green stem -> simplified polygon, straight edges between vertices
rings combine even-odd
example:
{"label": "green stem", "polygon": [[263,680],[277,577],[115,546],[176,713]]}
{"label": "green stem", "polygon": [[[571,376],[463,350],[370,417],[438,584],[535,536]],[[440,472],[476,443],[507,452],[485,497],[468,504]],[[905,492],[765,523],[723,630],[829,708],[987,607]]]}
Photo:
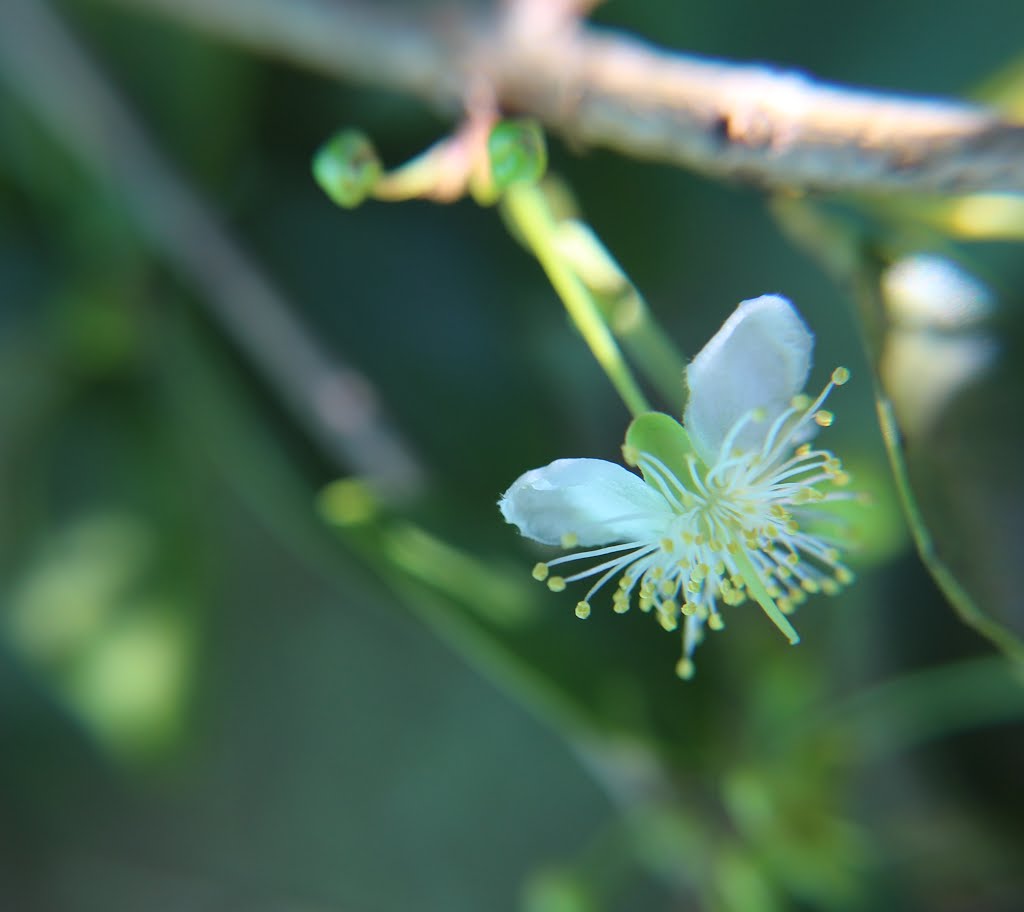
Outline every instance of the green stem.
{"label": "green stem", "polygon": [[682,414],[685,369],[686,363],[666,332],[655,320],[641,294],[591,228],[581,221],[567,220],[559,225],[560,250],[595,298],[604,320],[638,370],[653,386],[675,414]]}
{"label": "green stem", "polygon": [[604,319],[598,302],[558,250],[558,223],[549,206],[543,190],[540,185],[521,183],[507,189],[502,201],[502,208],[509,221],[541,265],[575,325],[631,413],[634,417],[652,410],[624,360],[616,342]]}

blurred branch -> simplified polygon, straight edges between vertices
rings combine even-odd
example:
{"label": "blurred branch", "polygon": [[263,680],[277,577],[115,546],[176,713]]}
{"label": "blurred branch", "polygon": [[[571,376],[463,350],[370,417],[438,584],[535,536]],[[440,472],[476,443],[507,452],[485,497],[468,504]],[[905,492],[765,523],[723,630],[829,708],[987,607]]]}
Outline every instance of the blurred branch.
{"label": "blurred branch", "polygon": [[707,60],[663,50],[622,34],[569,21],[537,33],[526,27],[537,4],[507,3],[504,14],[473,20],[451,8],[435,8],[431,16],[417,19],[369,4],[332,0],[114,0],[123,5],[154,11],[241,44],[337,76],[413,94],[451,110],[460,106],[468,87],[486,79],[503,105],[535,115],[572,140],[606,146],[632,156],[660,160],[715,175],[777,185],[828,190],[949,192],[1024,191],[1024,124],[1009,123],[987,109],[956,102],[910,98],[826,85],[799,73]]}
{"label": "blurred branch", "polygon": [[293,308],[217,223],[201,199],[173,171],[72,36],[43,0],[4,0],[0,5],[0,78],[80,163],[114,193],[157,253],[193,287],[214,318],[262,372],[329,456],[346,469],[368,477],[385,500],[410,494],[419,482],[419,470],[409,453],[384,420],[373,389],[364,377],[326,352],[292,314]]}

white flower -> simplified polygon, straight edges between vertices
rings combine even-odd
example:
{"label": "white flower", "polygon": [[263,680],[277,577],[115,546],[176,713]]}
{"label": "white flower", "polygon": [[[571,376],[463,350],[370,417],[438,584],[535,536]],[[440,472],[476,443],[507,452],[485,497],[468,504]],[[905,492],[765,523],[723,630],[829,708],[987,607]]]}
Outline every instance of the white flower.
{"label": "white flower", "polygon": [[[588,617],[592,597],[613,578],[620,577],[612,601],[616,613],[628,611],[635,590],[641,610],[654,612],[665,629],[683,628],[683,653],[676,670],[684,679],[693,675],[692,654],[706,626],[716,631],[724,626],[720,608],[755,600],[795,645],[800,638],[785,617],[812,592],[836,593],[853,575],[839,560],[838,542],[819,527],[831,519],[820,505],[853,496],[840,490],[849,480],[836,456],[807,442],[819,428],[831,426],[833,416],[820,408],[832,388],[850,378],[846,368],[837,368],[822,393],[813,401],[802,393],[810,368],[813,337],[789,302],[780,296],[768,295],[743,302],[686,369],[689,398],[681,424],[663,413],[642,414],[631,424],[623,450],[628,463],[640,469],[642,477],[617,464],[597,459],[561,459],[523,474],[498,502],[503,516],[527,537],[545,544],[586,548],[537,565],[533,575],[555,592],[578,580],[597,578],[575,610],[579,617]],[[556,575],[551,568],[590,560],[588,567],[566,576]]]}

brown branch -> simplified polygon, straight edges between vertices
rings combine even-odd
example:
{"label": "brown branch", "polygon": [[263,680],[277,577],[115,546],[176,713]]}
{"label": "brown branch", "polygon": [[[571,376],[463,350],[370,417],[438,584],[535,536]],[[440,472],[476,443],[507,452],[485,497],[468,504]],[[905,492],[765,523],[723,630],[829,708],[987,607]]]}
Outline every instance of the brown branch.
{"label": "brown branch", "polygon": [[343,78],[408,92],[451,110],[460,105],[467,84],[487,78],[503,106],[536,115],[571,140],[609,147],[628,155],[665,161],[710,174],[773,185],[834,190],[960,193],[994,191],[1024,192],[1024,125],[1006,122],[992,111],[962,103],[912,98],[827,85],[795,72],[706,60],[663,50],[624,35],[588,26],[553,30],[538,37],[508,25],[512,17],[470,21],[452,11],[417,20],[346,0],[115,0],[125,5],[155,11],[249,47]]}
{"label": "brown branch", "polygon": [[357,372],[326,351],[293,314],[293,308],[217,222],[203,202],[159,154],[114,91],[43,0],[1,0],[0,5],[0,79],[6,78],[10,89],[83,166],[115,194],[155,252],[191,286],[234,342],[246,353],[328,455],[344,468],[367,476],[385,500],[409,495],[420,482],[420,469],[385,419],[371,384]]}

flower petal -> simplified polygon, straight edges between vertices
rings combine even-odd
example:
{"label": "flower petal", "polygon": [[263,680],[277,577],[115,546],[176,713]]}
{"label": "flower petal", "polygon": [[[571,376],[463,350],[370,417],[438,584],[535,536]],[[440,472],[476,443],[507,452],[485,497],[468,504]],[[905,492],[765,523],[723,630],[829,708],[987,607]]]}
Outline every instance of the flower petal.
{"label": "flower petal", "polygon": [[517,526],[524,536],[546,544],[559,544],[572,537],[582,546],[593,546],[637,540],[657,539],[672,516],[671,508],[663,496],[636,475],[619,465],[602,459],[558,459],[543,468],[530,470],[516,480],[499,501],[499,507],[506,521]]}
{"label": "flower petal", "polygon": [[764,409],[766,420],[749,423],[735,438],[737,448],[746,449],[758,446],[773,421],[804,388],[810,367],[813,336],[789,301],[780,295],[765,295],[741,303],[720,329],[686,368],[689,398],[684,415],[684,424],[698,453],[706,464],[713,464],[718,458],[722,442],[736,422],[756,408]]}

